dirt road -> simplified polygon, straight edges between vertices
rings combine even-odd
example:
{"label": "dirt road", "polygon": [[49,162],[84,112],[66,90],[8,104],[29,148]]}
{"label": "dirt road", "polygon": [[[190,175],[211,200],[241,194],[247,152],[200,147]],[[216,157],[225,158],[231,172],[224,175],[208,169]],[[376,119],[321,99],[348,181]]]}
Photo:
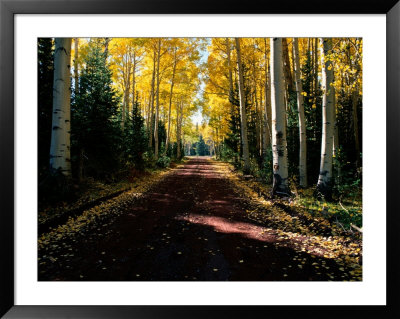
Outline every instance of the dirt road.
{"label": "dirt road", "polygon": [[267,226],[248,218],[246,211],[249,205],[237,191],[231,181],[220,172],[219,163],[206,158],[192,158],[183,165],[177,167],[161,181],[144,194],[138,202],[127,209],[107,227],[108,231],[106,235],[91,240],[89,236],[75,244],[72,257],[41,272],[39,266],[39,280],[120,280],[124,281],[137,280],[151,281],[218,280],[262,281],[281,280],[343,280],[347,277],[334,260],[296,250],[290,247],[282,247],[275,244],[278,240],[273,231],[265,232]]}

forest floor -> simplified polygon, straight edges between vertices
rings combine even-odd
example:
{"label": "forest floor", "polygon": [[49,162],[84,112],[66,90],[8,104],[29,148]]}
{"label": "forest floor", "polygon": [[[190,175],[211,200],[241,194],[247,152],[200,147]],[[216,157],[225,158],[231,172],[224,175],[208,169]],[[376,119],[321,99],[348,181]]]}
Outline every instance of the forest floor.
{"label": "forest floor", "polygon": [[40,235],[38,243],[39,266],[38,271],[39,280],[128,281],[184,281],[188,280],[213,281],[229,280],[234,281],[362,281],[362,241],[360,235],[350,236],[324,218],[315,216],[297,206],[295,201],[271,199],[262,191],[233,170],[230,164],[215,161],[206,157],[192,157],[187,161],[162,174],[140,192],[128,191],[86,211],[78,217],[69,219],[67,223]]}

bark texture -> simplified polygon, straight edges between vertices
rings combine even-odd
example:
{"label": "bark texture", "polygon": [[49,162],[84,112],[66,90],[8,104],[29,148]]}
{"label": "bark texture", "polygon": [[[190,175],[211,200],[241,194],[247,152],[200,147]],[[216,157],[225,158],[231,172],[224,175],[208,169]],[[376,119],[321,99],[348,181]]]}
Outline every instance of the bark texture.
{"label": "bark texture", "polygon": [[50,152],[50,168],[52,172],[59,170],[64,176],[71,176],[70,149],[70,78],[70,68],[71,38],[55,38],[54,66],[53,100],[52,130]]}
{"label": "bark texture", "polygon": [[154,134],[154,139],[155,143],[154,148],[155,149],[154,154],[156,161],[158,158],[158,131],[159,111],[159,98],[160,78],[160,59],[161,43],[161,39],[158,40],[157,55],[157,65],[156,78],[157,82],[156,91],[156,106],[155,113]]}
{"label": "bark texture", "polygon": [[299,152],[299,182],[301,187],[307,187],[307,168],[306,155],[307,151],[306,144],[306,129],[304,112],[304,108],[302,90],[302,86],[300,70],[300,62],[298,42],[297,38],[293,38],[293,50],[294,60],[295,80],[297,95],[298,114],[299,124],[300,151]]}
{"label": "bark texture", "polygon": [[288,183],[288,170],[287,151],[286,128],[286,118],[284,96],[284,80],[282,58],[282,38],[271,38],[270,43],[271,52],[270,56],[271,62],[271,96],[272,118],[272,140],[273,162],[273,184],[272,195],[276,194],[281,196],[290,194]]}
{"label": "bark texture", "polygon": [[79,49],[79,38],[74,38],[74,91],[75,97],[79,92],[79,67],[78,63]]}
{"label": "bark texture", "polygon": [[154,50],[153,53],[153,63],[152,78],[151,85],[150,98],[149,113],[148,122],[149,122],[147,127],[149,128],[148,131],[149,136],[148,143],[148,147],[152,149],[152,144],[153,136],[152,138],[153,133],[153,129],[154,111],[155,86],[156,66],[156,50]]}
{"label": "bark texture", "polygon": [[268,40],[264,39],[264,43],[265,49],[264,53],[265,67],[265,82],[264,80],[265,86],[264,91],[265,95],[264,110],[264,133],[265,147],[263,151],[264,160],[266,160],[267,152],[269,151],[268,146],[270,146],[272,138],[271,135],[271,129],[272,125],[271,116],[271,92],[270,88],[271,88],[270,65],[267,53],[267,41]]}
{"label": "bark texture", "polygon": [[240,111],[241,133],[241,137],[243,157],[244,164],[243,169],[244,172],[247,173],[250,171],[250,166],[249,153],[247,133],[247,120],[245,104],[244,88],[243,79],[243,72],[242,67],[241,56],[240,39],[235,37],[237,54],[238,74],[239,93],[240,103]]}
{"label": "bark texture", "polygon": [[170,139],[171,116],[172,104],[173,94],[175,75],[176,71],[177,59],[177,47],[175,47],[174,50],[174,56],[173,69],[171,82],[170,91],[169,101],[168,118],[167,133],[166,142],[165,146],[164,155],[167,153],[169,145]]}
{"label": "bark texture", "polygon": [[317,190],[325,199],[330,200],[332,195],[332,176],[333,144],[335,116],[334,111],[334,101],[333,70],[332,63],[330,57],[332,49],[332,40],[329,38],[320,38],[321,46],[321,55],[322,77],[323,102],[322,107],[322,133],[321,154],[320,171],[317,186]]}

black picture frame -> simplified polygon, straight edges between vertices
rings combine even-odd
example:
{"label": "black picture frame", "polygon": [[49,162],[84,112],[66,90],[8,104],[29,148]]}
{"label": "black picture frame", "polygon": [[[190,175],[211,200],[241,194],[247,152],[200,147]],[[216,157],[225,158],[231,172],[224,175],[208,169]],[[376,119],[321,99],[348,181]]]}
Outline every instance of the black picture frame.
{"label": "black picture frame", "polygon": [[[399,194],[398,187],[400,152],[398,138],[400,134],[400,67],[399,63],[400,51],[400,5],[399,0],[346,0],[337,0],[333,3],[323,2],[319,0],[297,1],[290,0],[257,2],[252,0],[240,3],[205,0],[200,2],[194,2],[179,0],[99,0],[54,0],[50,1],[36,0],[0,0],[0,204],[0,315],[6,318],[206,318],[214,318],[281,317],[312,318],[316,317],[333,318],[357,318],[367,316],[375,318],[400,318],[398,284],[399,286],[399,268],[395,265],[399,240],[396,229],[399,222],[396,198]],[[386,151],[387,200],[386,204],[387,234],[387,306],[218,306],[27,306],[16,306],[14,300],[14,178],[14,14],[45,14],[113,14],[124,13],[147,14],[244,14],[312,13],[317,14],[385,14],[387,19],[386,39],[387,43],[387,88]],[[376,212],[377,218],[385,212]]]}

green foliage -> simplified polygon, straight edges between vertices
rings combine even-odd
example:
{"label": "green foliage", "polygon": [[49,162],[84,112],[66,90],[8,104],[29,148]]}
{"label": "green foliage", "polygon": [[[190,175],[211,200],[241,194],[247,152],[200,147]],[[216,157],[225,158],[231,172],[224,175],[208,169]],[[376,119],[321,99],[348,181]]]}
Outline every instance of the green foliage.
{"label": "green foliage", "polygon": [[147,136],[144,125],[144,120],[140,113],[140,106],[137,101],[133,106],[132,113],[127,115],[127,119],[125,125],[122,138],[123,157],[126,163],[130,164],[134,164],[136,168],[140,169],[144,169],[144,162],[143,155],[147,148]]}
{"label": "green foliage", "polygon": [[197,147],[197,143],[193,143],[191,148],[190,150],[190,154],[188,155],[192,156],[194,156],[198,153],[196,151]]}
{"label": "green foliage", "polygon": [[[165,123],[161,120],[159,120],[158,125],[158,150],[161,152],[160,150],[164,147],[163,145],[165,142],[167,134],[165,126]],[[153,147],[155,145],[154,132],[154,130],[153,129],[152,143]],[[153,128],[155,127],[154,126],[155,120],[153,116],[152,121],[152,122]],[[148,128],[146,128],[147,130],[148,132]]]}
{"label": "green foliage", "polygon": [[169,143],[168,148],[166,154],[168,157],[173,158],[171,157],[176,157],[177,153],[176,151],[177,147],[177,143],[175,142],[173,143]]}
{"label": "green foliage", "polygon": [[157,161],[156,164],[158,167],[165,168],[169,166],[170,164],[170,158],[167,156],[160,156]]}
{"label": "green foliage", "polygon": [[118,107],[120,99],[112,87],[111,72],[108,67],[105,57],[99,46],[92,44],[84,62],[84,67],[81,71],[79,86],[79,93],[75,98],[71,107],[72,111],[71,133],[74,168],[80,160],[80,150],[83,150],[84,164],[84,170],[86,175],[100,178],[109,178],[119,165],[121,150],[121,144],[122,134],[118,117]]}
{"label": "green foliage", "polygon": [[287,115],[287,133],[286,131],[287,139],[288,163],[288,170],[289,176],[295,177],[298,181],[299,175],[299,124],[298,115],[297,96],[297,92],[291,91],[289,94],[289,105]]}
{"label": "green foliage", "polygon": [[[357,154],[355,143],[353,116],[353,103],[352,98],[346,95],[344,91],[339,91],[339,96],[337,100],[337,107],[339,112],[337,112],[338,137],[340,145],[340,152],[337,158],[341,166],[341,173],[344,179],[349,179],[345,182],[350,184],[354,181],[361,178],[361,157],[361,153]],[[357,114],[358,120],[362,118],[361,110],[362,104],[360,99],[359,99],[356,106],[358,115]],[[362,141],[362,121],[358,121],[358,130],[359,140]],[[362,143],[359,143],[360,147],[360,152],[362,152]]]}
{"label": "green foliage", "polygon": [[154,167],[155,163],[154,162],[154,153],[151,149],[147,149],[143,154],[143,159],[147,167]]}
{"label": "green foliage", "polygon": [[237,84],[235,84],[235,87],[232,93],[231,91],[229,100],[232,105],[232,110],[229,122],[230,126],[230,131],[225,139],[223,144],[226,152],[222,151],[221,158],[227,158],[230,154],[234,159],[235,163],[237,163],[239,158],[241,155],[241,145],[240,126],[241,128],[240,119],[240,109],[239,94]]}
{"label": "green foliage", "polygon": [[266,153],[259,173],[259,177],[267,184],[271,184],[273,180],[273,170],[272,172],[273,160],[272,149],[271,145],[270,145]]}
{"label": "green foliage", "polygon": [[[308,183],[315,185],[318,179],[320,162],[321,150],[322,124],[322,105],[321,90],[318,82],[317,87],[317,92],[314,92],[312,85],[313,83],[313,68],[311,58],[311,52],[308,52],[306,61],[304,65],[302,65],[302,82],[304,98],[303,100],[304,104],[304,108],[307,140],[307,161]],[[298,158],[296,162],[298,164]]]}
{"label": "green foliage", "polygon": [[208,147],[205,142],[201,134],[200,133],[199,140],[197,143],[196,153],[198,156],[202,156],[209,155],[209,152]]}
{"label": "green foliage", "polygon": [[[305,209],[314,217],[319,217],[327,219],[332,223],[340,223],[345,230],[349,230],[352,224],[358,227],[362,228],[362,215],[361,198],[360,196],[354,197],[352,193],[347,196],[342,198],[343,204],[340,200],[333,202],[328,202],[321,200],[316,200],[312,195],[313,190],[311,189],[306,190],[297,197],[297,202],[299,206]],[[352,189],[357,193],[357,185],[353,185]]]}

